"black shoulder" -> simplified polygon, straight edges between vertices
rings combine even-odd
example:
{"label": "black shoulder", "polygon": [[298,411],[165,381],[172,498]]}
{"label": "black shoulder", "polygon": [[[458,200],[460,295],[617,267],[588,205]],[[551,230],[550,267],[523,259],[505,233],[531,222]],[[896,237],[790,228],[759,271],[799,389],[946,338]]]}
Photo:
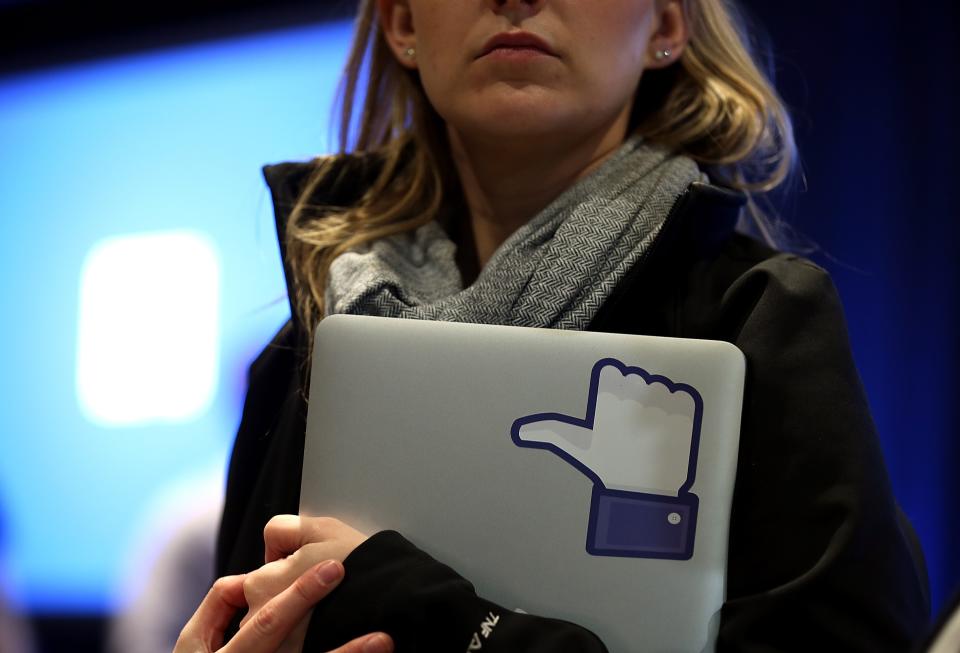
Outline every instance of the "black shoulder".
{"label": "black shoulder", "polygon": [[278,225],[283,225],[295,205],[305,192],[309,192],[309,203],[319,206],[349,206],[357,202],[376,177],[382,166],[382,156],[375,153],[343,154],[320,157],[304,162],[284,162],[262,166],[262,173],[272,196]]}
{"label": "black shoulder", "polygon": [[297,341],[294,326],[292,320],[288,320],[261,351],[248,368],[248,384],[258,378],[269,374],[272,369],[282,366],[286,367],[294,363],[297,352]]}
{"label": "black shoulder", "polygon": [[272,198],[275,226],[290,306],[291,314],[297,316],[297,308],[293,300],[296,296],[294,278],[287,254],[287,225],[294,208],[303,197],[307,197],[308,203],[318,215],[328,212],[330,208],[355,205],[373,182],[382,166],[382,157],[377,154],[345,154],[318,158],[304,162],[286,162],[262,166],[262,172]]}

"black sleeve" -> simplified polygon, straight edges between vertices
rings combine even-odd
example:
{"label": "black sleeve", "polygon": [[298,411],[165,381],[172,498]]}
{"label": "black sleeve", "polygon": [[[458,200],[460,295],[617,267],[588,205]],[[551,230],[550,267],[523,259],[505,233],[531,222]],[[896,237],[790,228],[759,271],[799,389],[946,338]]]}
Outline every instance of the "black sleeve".
{"label": "black sleeve", "polygon": [[908,651],[926,626],[929,610],[925,573],[912,531],[895,503],[865,395],[853,360],[838,294],[824,270],[803,259],[781,255],[754,267],[729,287],[722,300],[722,314],[748,363],[738,471],[734,497],[728,563],[728,600],[722,611],[717,651],[747,652],[833,650],[875,652]]}
{"label": "black sleeve", "polygon": [[301,390],[302,355],[298,350],[296,334],[291,322],[287,322],[250,366],[242,415],[230,459],[223,512],[218,535],[215,570],[217,577],[249,572],[264,564],[263,529],[269,519],[278,514],[295,514],[298,508],[306,409]]}
{"label": "black sleeve", "polygon": [[372,536],[345,560],[346,575],[341,585],[315,608],[304,650],[310,652],[328,651],[356,637],[375,631],[385,631],[394,638],[397,653],[464,653],[468,651],[550,653],[606,653],[607,649],[597,637],[582,627],[563,621],[514,612],[477,596],[471,583],[412,544],[396,532],[382,531]]}

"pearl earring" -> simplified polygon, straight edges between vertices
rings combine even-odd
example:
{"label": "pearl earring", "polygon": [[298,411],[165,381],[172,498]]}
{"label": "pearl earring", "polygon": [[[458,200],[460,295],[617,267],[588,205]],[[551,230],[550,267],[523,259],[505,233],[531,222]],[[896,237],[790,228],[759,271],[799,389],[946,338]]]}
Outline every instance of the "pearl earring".
{"label": "pearl earring", "polygon": [[408,58],[414,58],[416,53],[416,50],[412,47],[406,49],[405,53]]}
{"label": "pearl earring", "polygon": [[657,50],[654,55],[656,60],[663,60],[671,57],[672,53],[670,49],[665,48]]}

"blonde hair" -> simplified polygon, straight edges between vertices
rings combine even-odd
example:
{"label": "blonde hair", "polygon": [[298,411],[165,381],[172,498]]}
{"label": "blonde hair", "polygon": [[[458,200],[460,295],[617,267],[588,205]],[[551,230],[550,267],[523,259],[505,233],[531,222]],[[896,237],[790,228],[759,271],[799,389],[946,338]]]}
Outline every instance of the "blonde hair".
{"label": "blonde hair", "polygon": [[[381,238],[414,229],[435,219],[446,204],[458,201],[459,187],[452,170],[446,135],[415,74],[398,63],[384,39],[373,0],[361,0],[355,35],[340,89],[339,155],[315,159],[315,168],[293,208],[286,230],[287,257],[297,290],[293,305],[310,335],[323,314],[326,279],[331,262],[343,252]],[[790,117],[779,95],[753,58],[738,15],[730,0],[682,0],[691,38],[677,63],[664,69],[645,71],[637,91],[630,129],[649,142],[665,145],[698,161],[717,182],[748,193],[748,211],[764,238],[774,240],[768,225],[753,200],[755,194],[768,192],[784,182],[794,165],[796,154]],[[351,206],[319,206],[309,201],[319,187],[325,187],[339,172],[344,158],[352,152],[376,152],[381,165],[371,184]],[[362,106],[356,105],[363,75],[367,80]]]}

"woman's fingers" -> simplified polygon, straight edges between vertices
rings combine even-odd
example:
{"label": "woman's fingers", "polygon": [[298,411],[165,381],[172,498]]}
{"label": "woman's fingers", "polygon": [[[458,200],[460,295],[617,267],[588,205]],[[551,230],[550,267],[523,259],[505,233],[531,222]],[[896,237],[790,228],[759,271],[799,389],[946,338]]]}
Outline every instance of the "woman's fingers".
{"label": "woman's fingers", "polygon": [[343,578],[343,567],[338,561],[327,561],[316,565],[300,576],[286,589],[262,606],[243,626],[224,649],[222,653],[273,653],[293,631],[315,604],[329,594]]}
{"label": "woman's fingers", "polygon": [[279,515],[272,518],[264,527],[265,562],[269,563],[286,557],[309,545],[330,544],[331,555],[325,556],[342,560],[354,549],[367,539],[366,535],[337,519],[329,517],[303,517],[292,515]]}
{"label": "woman's fingers", "polygon": [[[344,572],[341,562],[329,560],[316,565],[300,576],[288,587],[266,603],[253,615],[245,618],[237,634],[228,645],[221,649],[224,633],[237,611],[247,605],[244,595],[244,576],[223,577],[216,582],[182,631],[173,653],[219,652],[224,653],[275,653],[298,627],[306,623],[305,618],[315,605],[332,591],[342,580]],[[393,641],[385,633],[374,633],[352,641],[330,653],[393,653]]]}
{"label": "woman's fingers", "polygon": [[293,565],[289,559],[283,559],[268,563],[253,571],[246,574],[243,584],[243,591],[249,611],[241,626],[264,604],[290,586],[301,575],[317,563],[331,559],[334,556],[322,556],[314,559],[300,566]]}
{"label": "woman's fingers", "polygon": [[246,606],[243,589],[244,575],[220,578],[216,581],[182,631],[175,647],[174,653],[194,653],[201,650],[216,651],[222,643],[225,631],[237,611]]}
{"label": "woman's fingers", "polygon": [[394,649],[394,645],[392,640],[386,633],[374,633],[353,640],[329,653],[393,653]]}
{"label": "woman's fingers", "polygon": [[265,562],[269,563],[293,554],[307,544],[324,542],[357,532],[337,519],[328,517],[302,517],[295,515],[277,515],[270,519],[264,528]]}
{"label": "woman's fingers", "polygon": [[304,543],[301,531],[301,520],[299,516],[293,515],[277,515],[270,519],[264,529],[265,555],[265,562],[269,563],[287,556],[299,549]]}

